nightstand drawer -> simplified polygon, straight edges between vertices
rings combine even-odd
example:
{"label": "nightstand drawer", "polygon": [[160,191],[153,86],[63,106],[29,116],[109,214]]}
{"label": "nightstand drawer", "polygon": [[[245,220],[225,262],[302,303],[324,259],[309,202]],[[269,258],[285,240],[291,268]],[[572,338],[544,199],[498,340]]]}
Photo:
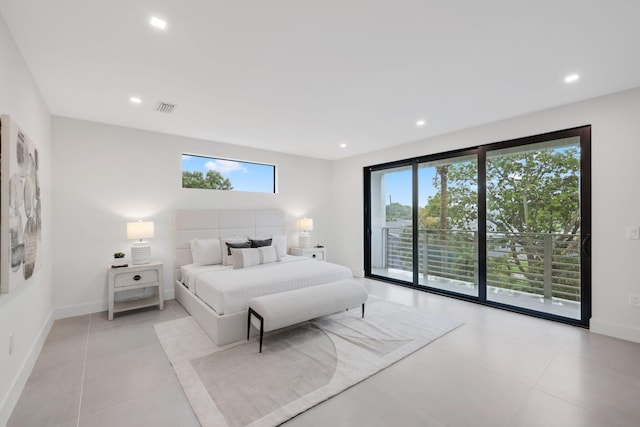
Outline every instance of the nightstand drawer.
{"label": "nightstand drawer", "polygon": [[314,247],[306,248],[296,247],[292,247],[289,251],[291,255],[308,257],[319,261],[325,261],[326,257],[326,249],[323,247]]}
{"label": "nightstand drawer", "polygon": [[326,253],[322,250],[305,250],[304,252],[304,256],[318,260],[324,261],[324,253]]}
{"label": "nightstand drawer", "polygon": [[115,274],[114,281],[114,287],[119,287],[140,284],[158,282],[160,280],[157,268],[152,270],[148,270],[135,272],[126,272]]}

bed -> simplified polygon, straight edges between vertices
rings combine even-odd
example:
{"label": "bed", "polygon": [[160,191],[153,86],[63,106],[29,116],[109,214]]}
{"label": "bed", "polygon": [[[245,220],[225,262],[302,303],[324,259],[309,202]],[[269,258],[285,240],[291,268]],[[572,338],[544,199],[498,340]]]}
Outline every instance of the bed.
{"label": "bed", "polygon": [[[176,298],[185,308],[217,345],[224,345],[246,338],[246,316],[249,298],[302,288],[352,278],[351,270],[343,266],[302,257],[287,255],[288,238],[295,230],[295,218],[286,221],[284,212],[276,210],[175,210],[173,220],[175,281],[174,286]],[[247,241],[260,247],[245,250]]]}

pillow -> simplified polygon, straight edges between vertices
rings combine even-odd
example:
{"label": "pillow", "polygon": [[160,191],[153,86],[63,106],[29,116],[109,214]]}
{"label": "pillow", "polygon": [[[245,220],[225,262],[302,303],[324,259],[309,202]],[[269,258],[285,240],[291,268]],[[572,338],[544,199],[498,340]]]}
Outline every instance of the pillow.
{"label": "pillow", "polygon": [[194,265],[206,265],[221,264],[223,259],[221,247],[219,239],[216,238],[212,239],[194,239],[190,241],[192,259]]}
{"label": "pillow", "polygon": [[287,243],[286,236],[284,235],[275,235],[272,239],[272,247],[273,245],[276,249],[278,257],[283,257],[287,255]]}
{"label": "pillow", "polygon": [[271,246],[263,246],[265,247],[253,248],[232,248],[230,249],[233,255],[233,268],[238,269],[243,268],[280,261],[275,248]]}
{"label": "pillow", "polygon": [[260,258],[260,264],[266,264],[280,261],[280,257],[278,255],[276,248],[272,246],[266,246],[257,248],[258,253]]}
{"label": "pillow", "polygon": [[257,265],[261,263],[261,258],[259,252],[257,248],[244,248],[240,249],[234,248],[230,248],[233,255],[233,268],[236,269],[249,267]]}
{"label": "pillow", "polygon": [[250,248],[251,244],[246,238],[228,238],[222,240],[223,244],[221,245],[223,249],[222,252],[224,265],[233,265],[233,255],[231,251],[232,248]]}
{"label": "pillow", "polygon": [[262,239],[249,238],[250,243],[252,248],[257,248],[261,247],[270,246],[272,245],[272,238]]}

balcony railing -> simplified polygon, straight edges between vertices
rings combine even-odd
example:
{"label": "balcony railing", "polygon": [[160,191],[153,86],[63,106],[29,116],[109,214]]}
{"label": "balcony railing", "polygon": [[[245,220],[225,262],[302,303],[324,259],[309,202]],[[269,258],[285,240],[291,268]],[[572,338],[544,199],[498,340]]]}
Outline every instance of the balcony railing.
{"label": "balcony railing", "polygon": [[[524,233],[487,233],[487,286],[538,295],[546,299],[556,298],[580,302],[580,255],[579,236],[570,234]],[[423,277],[443,278],[473,284],[477,284],[477,232],[434,229],[422,229],[418,231],[419,273]],[[392,269],[412,272],[412,227],[392,228],[384,227],[382,231],[383,269]]]}

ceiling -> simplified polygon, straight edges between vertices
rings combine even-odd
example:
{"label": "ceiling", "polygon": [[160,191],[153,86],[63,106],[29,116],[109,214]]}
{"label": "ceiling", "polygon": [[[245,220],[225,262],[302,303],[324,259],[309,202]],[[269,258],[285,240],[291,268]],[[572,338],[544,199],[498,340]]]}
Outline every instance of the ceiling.
{"label": "ceiling", "polygon": [[[52,114],[166,133],[326,159],[338,159],[618,91],[640,86],[640,0],[446,0],[322,0],[223,1],[207,0],[0,0],[0,11]],[[158,100],[178,105],[172,114],[154,111]],[[148,25],[152,15],[168,21],[164,32]],[[566,75],[577,72],[581,79],[571,84],[563,82]],[[139,105],[129,102],[132,95],[143,100]],[[423,127],[415,124],[420,118],[427,122]]]}

